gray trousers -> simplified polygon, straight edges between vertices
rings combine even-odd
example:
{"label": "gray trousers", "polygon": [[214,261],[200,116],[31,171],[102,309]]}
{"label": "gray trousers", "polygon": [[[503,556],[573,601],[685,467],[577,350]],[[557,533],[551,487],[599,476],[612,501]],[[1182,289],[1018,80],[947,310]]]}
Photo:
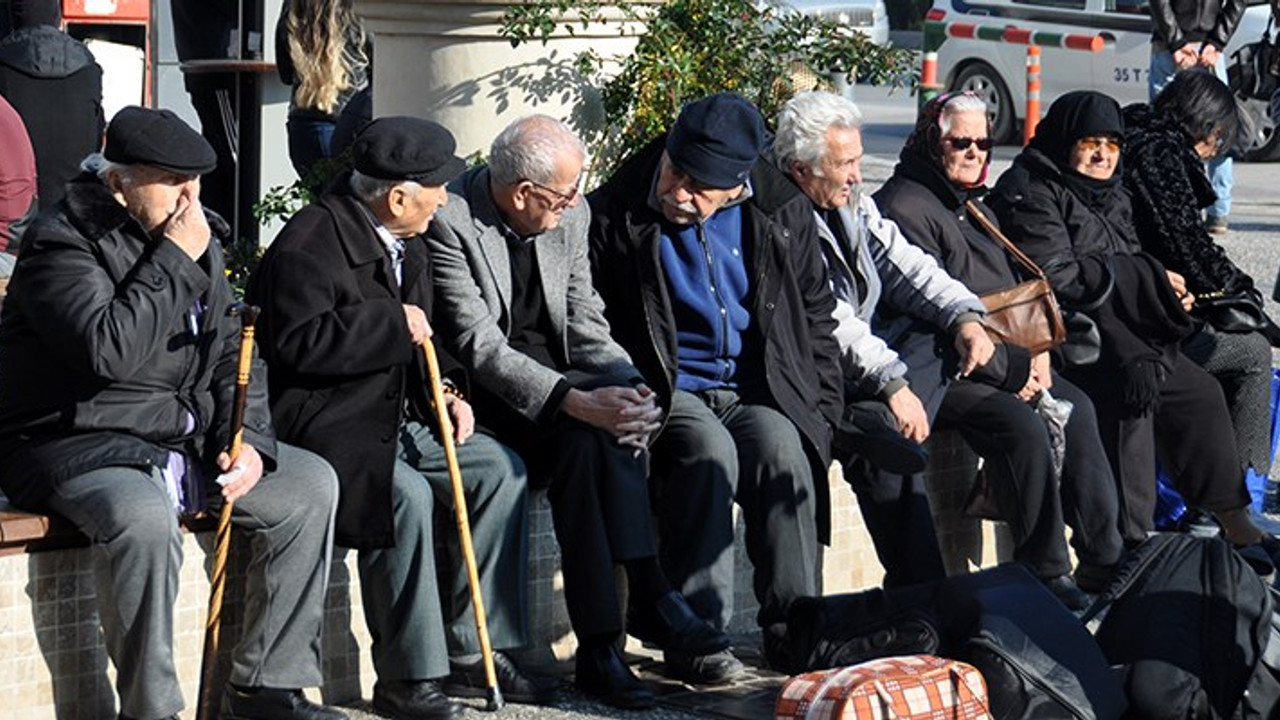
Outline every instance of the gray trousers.
{"label": "gray trousers", "polygon": [[[116,668],[122,714],[137,718],[169,717],[184,707],[172,653],[173,613],[183,555],[180,528],[159,472],[127,467],[106,467],[57,483],[49,500],[49,507],[66,517],[91,539],[97,597],[107,650]],[[333,520],[337,501],[337,478],[330,466],[318,456],[295,447],[278,444],[278,470],[268,474],[233,507],[233,524],[246,533],[252,551],[246,579],[245,616],[242,638],[233,651],[230,682],[245,686],[296,688],[320,685],[320,634],[331,553]]]}
{"label": "gray trousers", "polygon": [[754,568],[753,588],[760,606],[757,622],[765,629],[784,622],[787,605],[798,597],[818,594],[817,570],[819,559],[813,473],[798,430],[782,413],[767,406],[745,402],[733,391],[717,390],[694,394],[676,391],[666,426],[651,450],[651,480],[656,486],[660,562],[665,572],[700,617],[723,629],[733,615],[734,569],[732,513],[734,502],[742,506],[748,555]]}
{"label": "gray trousers", "polygon": [[[448,656],[479,652],[469,588],[454,519],[454,504],[444,449],[430,429],[412,421],[401,428],[400,451],[392,482],[395,547],[359,552],[358,563],[365,616],[372,639],[373,662],[379,681],[424,680],[449,674]],[[491,644],[496,649],[516,648],[527,644],[527,500],[525,468],[517,454],[487,436],[475,435],[457,449]],[[438,577],[435,536],[437,521],[442,529],[441,552],[449,556],[445,575]],[[437,518],[436,505],[444,511]]]}

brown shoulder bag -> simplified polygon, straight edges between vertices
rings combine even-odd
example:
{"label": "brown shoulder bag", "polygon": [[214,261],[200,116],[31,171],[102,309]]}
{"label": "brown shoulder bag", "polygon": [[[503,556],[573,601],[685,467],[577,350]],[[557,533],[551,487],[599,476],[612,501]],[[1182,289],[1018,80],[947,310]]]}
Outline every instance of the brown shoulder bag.
{"label": "brown shoulder bag", "polygon": [[1035,263],[1012,243],[981,211],[972,201],[967,201],[966,209],[996,241],[1033,275],[1034,279],[1020,283],[1010,288],[985,294],[980,296],[987,312],[982,324],[995,341],[1026,347],[1033,355],[1058,347],[1066,341],[1066,331],[1061,312],[1046,275]]}

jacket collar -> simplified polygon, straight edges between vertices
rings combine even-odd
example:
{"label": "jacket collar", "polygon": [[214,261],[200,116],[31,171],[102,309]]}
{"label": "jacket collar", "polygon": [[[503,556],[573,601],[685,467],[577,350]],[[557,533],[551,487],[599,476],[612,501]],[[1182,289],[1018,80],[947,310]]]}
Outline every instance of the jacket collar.
{"label": "jacket collar", "polygon": [[90,173],[82,173],[67,183],[64,201],[67,217],[82,235],[95,241],[122,228],[132,220],[126,208],[120,203],[99,178]]}
{"label": "jacket collar", "polygon": [[338,231],[338,240],[352,266],[369,264],[386,258],[386,252],[372,225],[363,203],[349,191],[348,186],[344,182],[340,189],[323,197],[320,202],[332,216]]}

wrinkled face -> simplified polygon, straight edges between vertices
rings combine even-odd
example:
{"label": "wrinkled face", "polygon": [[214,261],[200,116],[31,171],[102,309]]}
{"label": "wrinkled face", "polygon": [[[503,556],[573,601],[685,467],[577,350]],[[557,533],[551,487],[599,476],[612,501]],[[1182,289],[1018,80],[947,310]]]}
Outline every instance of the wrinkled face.
{"label": "wrinkled face", "polygon": [[966,111],[949,115],[950,127],[942,138],[942,167],[947,178],[954,184],[961,187],[969,187],[979,183],[990,151],[990,141],[988,133],[988,121],[985,113],[978,111]]}
{"label": "wrinkled face", "polygon": [[547,182],[537,182],[527,179],[521,180],[515,185],[511,201],[512,216],[505,218],[514,231],[522,235],[535,235],[558,227],[565,212],[579,203],[581,178],[585,158],[575,152],[565,152],[557,159],[555,172]]}
{"label": "wrinkled face", "polygon": [[147,166],[134,165],[129,167],[125,173],[109,172],[107,179],[107,186],[115,197],[139,223],[148,234],[154,235],[162,230],[164,225],[177,211],[180,198],[185,195],[190,202],[198,200],[200,189],[200,178],[196,176],[186,176]]}
{"label": "wrinkled face", "polygon": [[404,238],[417,236],[425,232],[437,210],[446,204],[448,196],[446,186],[423,186],[415,190],[412,185],[401,184],[394,187],[387,196],[387,202],[391,217],[383,223],[394,236]]}
{"label": "wrinkled face", "polygon": [[1114,174],[1121,152],[1121,143],[1119,139],[1110,136],[1083,137],[1073,144],[1070,160],[1071,168],[1081,175],[1100,180],[1107,180]]}
{"label": "wrinkled face", "polygon": [[803,191],[817,207],[828,209],[842,207],[849,203],[862,179],[860,165],[863,155],[863,149],[860,130],[852,128],[833,128],[828,129],[826,136],[826,150],[818,167],[811,167],[804,163],[797,162],[792,165],[792,176]]}
{"label": "wrinkled face", "polygon": [[705,220],[741,194],[743,185],[728,189],[708,188],[679,170],[675,166],[664,152],[659,169],[659,176],[656,188],[663,214],[669,222],[681,225],[688,225]]}

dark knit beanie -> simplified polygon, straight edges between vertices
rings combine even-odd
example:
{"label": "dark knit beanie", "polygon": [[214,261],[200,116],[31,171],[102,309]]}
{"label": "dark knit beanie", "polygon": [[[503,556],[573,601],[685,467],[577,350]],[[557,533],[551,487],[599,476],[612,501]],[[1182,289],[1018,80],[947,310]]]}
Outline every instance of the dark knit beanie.
{"label": "dark knit beanie", "polygon": [[682,110],[667,138],[666,149],[670,159],[677,169],[701,184],[711,188],[722,189],[734,188],[744,183],[766,145],[767,134],[760,111],[743,97],[734,93],[723,92],[688,103]]}

